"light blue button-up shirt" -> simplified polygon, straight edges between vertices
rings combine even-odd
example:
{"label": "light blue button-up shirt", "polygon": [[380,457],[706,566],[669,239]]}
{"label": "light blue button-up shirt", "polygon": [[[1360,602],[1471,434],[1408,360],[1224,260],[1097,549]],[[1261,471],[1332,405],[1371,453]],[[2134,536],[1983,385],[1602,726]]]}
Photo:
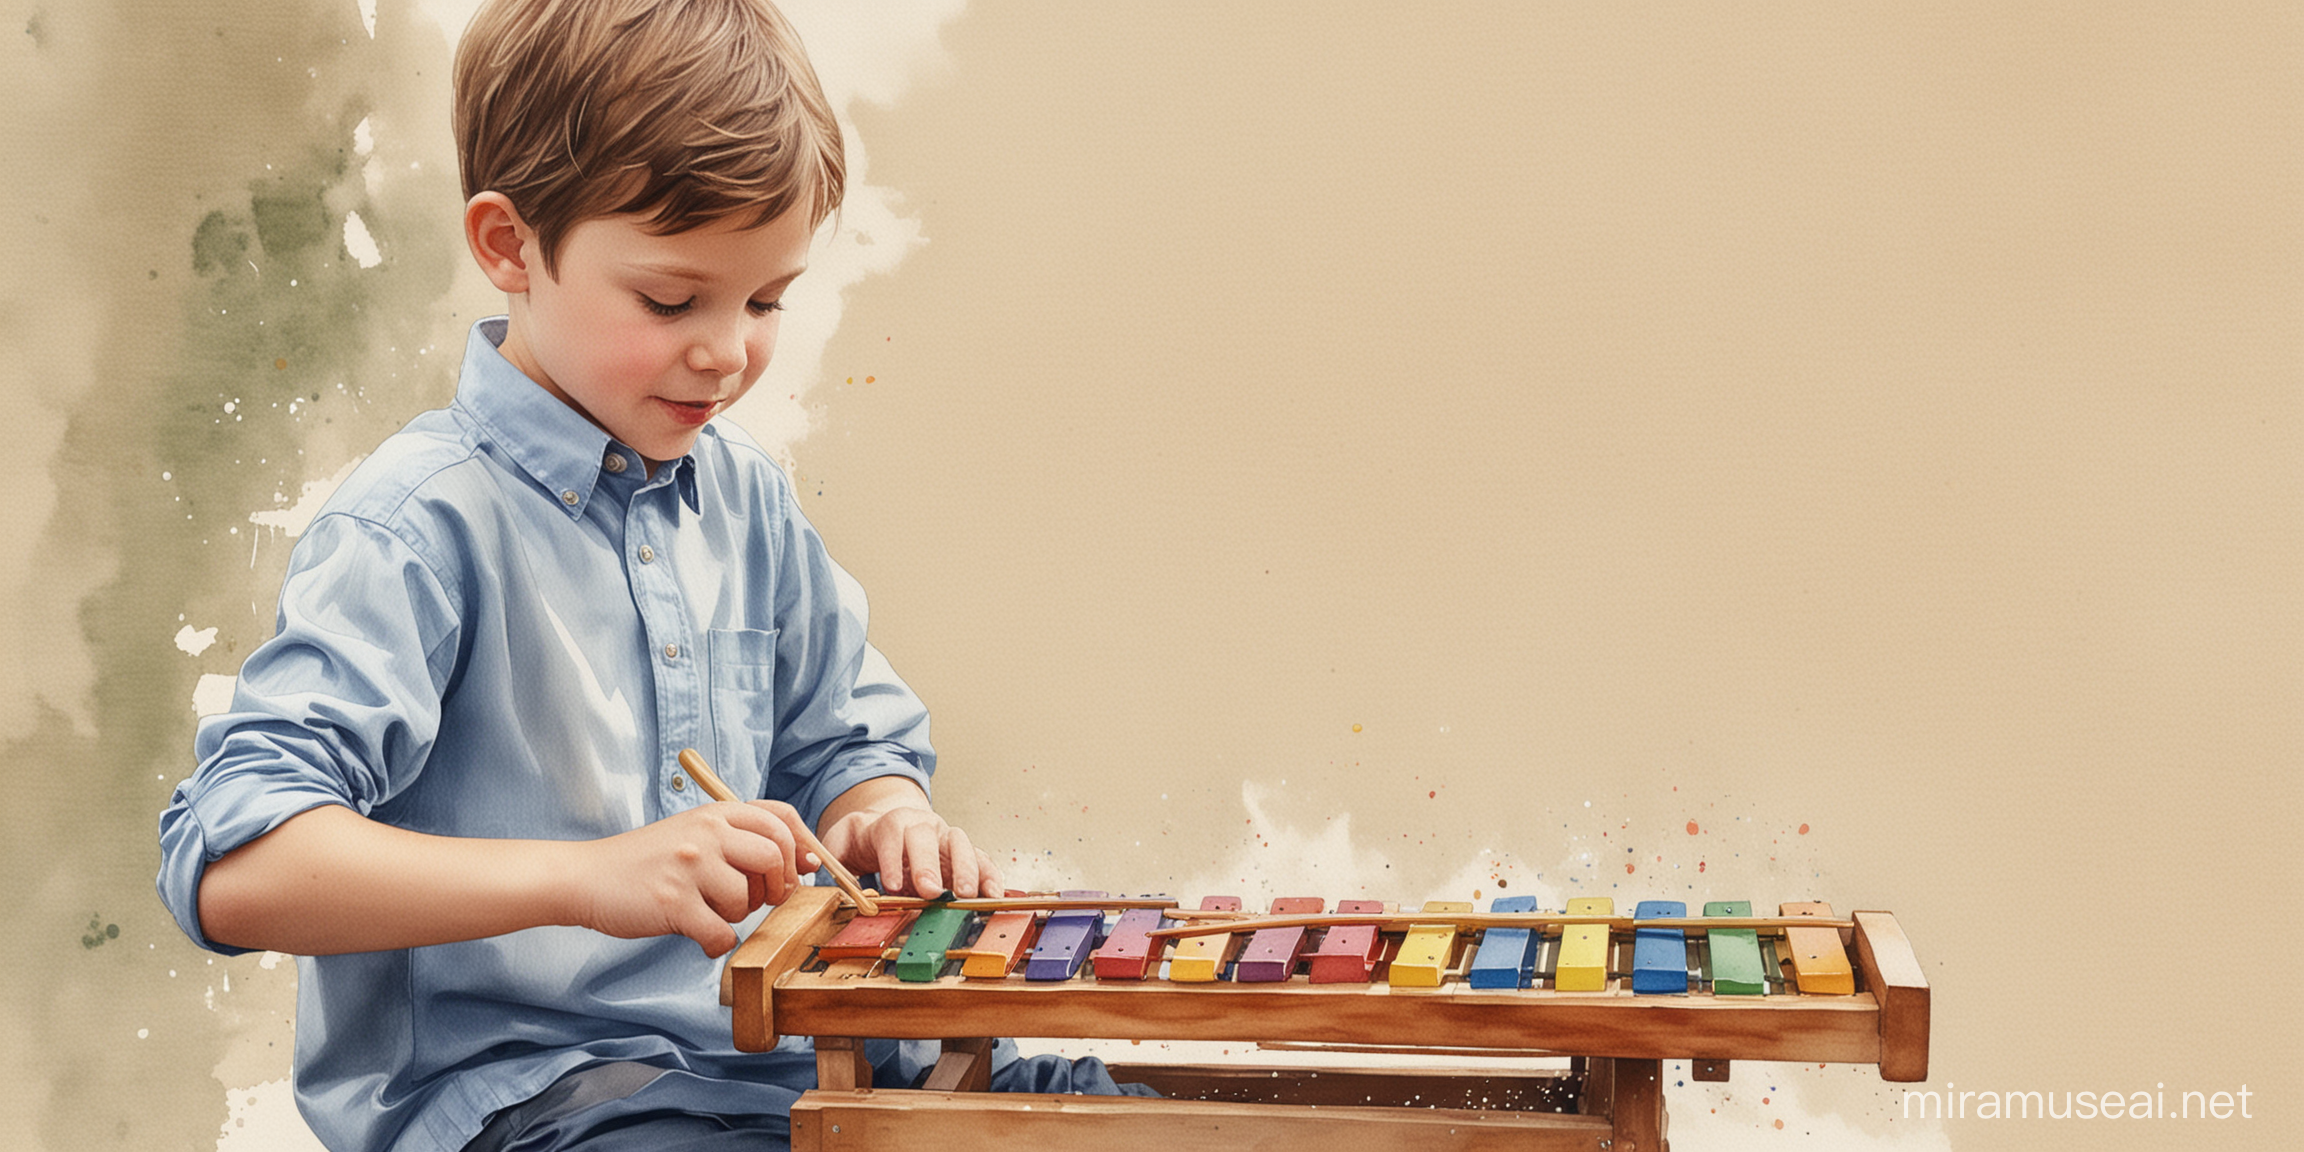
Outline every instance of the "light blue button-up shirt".
{"label": "light blue button-up shirt", "polygon": [[[648,474],[639,457],[530,380],[499,354],[501,317],[474,326],[453,406],[421,415],[356,469],[300,538],[280,596],[277,634],[243,665],[231,710],[200,724],[197,768],[162,815],[160,893],[185,932],[206,948],[196,906],[204,866],[306,809],[333,802],[392,825],[443,836],[580,839],[605,838],[708,800],[676,764],[680,749],[696,747],[739,794],[791,802],[813,826],[836,796],[870,776],[903,775],[926,787],[933,768],[925,709],[868,643],[862,590],[829,558],[776,463],[735,428],[708,424],[689,456]],[[639,1060],[731,1081],[731,1108],[773,1105],[814,1080],[805,1047],[749,1056],[732,1051],[729,1012],[717,1003],[719,965],[683,936],[624,941],[577,928],[539,928],[466,943],[300,960],[295,1091],[306,1118],[331,1149],[459,1148],[494,1111],[532,1096],[568,1070],[600,1060]]]}

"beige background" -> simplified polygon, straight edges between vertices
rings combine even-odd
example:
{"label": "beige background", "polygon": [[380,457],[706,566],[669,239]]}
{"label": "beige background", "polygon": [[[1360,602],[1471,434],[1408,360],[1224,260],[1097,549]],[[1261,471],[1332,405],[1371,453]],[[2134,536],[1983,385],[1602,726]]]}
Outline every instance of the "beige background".
{"label": "beige background", "polygon": [[[1908,1121],[1869,1071],[1740,1065],[1733,1083],[1673,1092],[1678,1147],[2288,1147],[2304,1130],[2292,971],[2304,669],[2304,189],[2299,16],[2276,5],[977,4],[793,5],[869,162],[844,235],[826,241],[814,331],[744,419],[788,447],[810,513],[873,597],[875,639],[936,710],[940,801],[1029,883],[1249,896],[1744,898],[1896,910],[1938,995],[1931,1088],[2124,1092],[2251,1089],[2252,1121]],[[0,123],[0,371],[16,428],[2,725],[7,995],[0,997],[0,1147],[299,1148],[283,1099],[292,967],[195,953],[150,896],[154,817],[188,764],[195,691],[264,637],[296,499],[448,389],[464,324],[491,305],[455,250],[438,7],[303,0],[6,0]],[[340,237],[357,212],[379,252],[365,268]]]}

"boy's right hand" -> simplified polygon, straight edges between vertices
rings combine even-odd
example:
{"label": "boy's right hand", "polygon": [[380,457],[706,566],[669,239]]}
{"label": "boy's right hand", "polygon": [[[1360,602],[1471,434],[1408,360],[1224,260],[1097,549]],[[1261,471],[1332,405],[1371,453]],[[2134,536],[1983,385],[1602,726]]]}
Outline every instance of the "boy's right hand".
{"label": "boy's right hand", "polygon": [[793,829],[806,827],[795,809],[781,802],[760,800],[743,803],[713,803],[689,809],[623,834],[583,844],[570,898],[576,924],[625,939],[677,933],[695,940],[709,956],[718,957],[736,946],[734,925],[764,904],[781,902],[798,884],[800,869],[815,870],[818,862],[798,848]]}

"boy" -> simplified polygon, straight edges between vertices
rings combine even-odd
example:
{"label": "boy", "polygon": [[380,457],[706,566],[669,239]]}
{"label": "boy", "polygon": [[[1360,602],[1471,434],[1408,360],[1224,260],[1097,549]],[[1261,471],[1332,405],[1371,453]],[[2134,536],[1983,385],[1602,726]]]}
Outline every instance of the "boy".
{"label": "boy", "polygon": [[[277,634],[244,665],[232,710],[201,724],[198,767],[163,814],[160,892],[185,931],[203,947],[300,954],[296,1096],[313,1129],[333,1149],[780,1147],[792,1099],[813,1082],[813,1059],[801,1043],[760,1055],[733,1052],[714,961],[738,942],[738,923],[785,896],[817,862],[797,850],[795,831],[815,826],[827,850],[892,890],[998,892],[998,869],[927,803],[932,762],[925,709],[866,642],[862,593],[829,559],[777,466],[739,431],[711,420],[755,383],[773,351],[781,293],[803,270],[812,234],[840,201],[840,133],[793,32],[765,0],[494,0],[476,16],[456,54],[455,109],[469,249],[510,310],[473,328],[454,405],[419,417],[357,469],[301,538],[281,593]],[[1041,1058],[996,1073],[1008,1088],[1112,1090],[1098,1067]],[[694,746],[750,804],[710,803],[676,760]],[[880,1045],[884,1077],[901,1084],[915,1071],[895,1045]]]}

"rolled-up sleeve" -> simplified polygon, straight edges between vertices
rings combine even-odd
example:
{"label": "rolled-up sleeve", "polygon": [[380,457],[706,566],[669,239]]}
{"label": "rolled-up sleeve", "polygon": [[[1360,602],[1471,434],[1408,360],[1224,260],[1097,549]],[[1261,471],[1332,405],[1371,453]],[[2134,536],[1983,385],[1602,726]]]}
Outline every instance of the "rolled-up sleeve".
{"label": "rolled-up sleeve", "polygon": [[228,954],[247,951],[207,939],[198,920],[198,892],[206,865],[311,808],[336,803],[364,814],[408,785],[421,771],[438,730],[441,699],[459,635],[453,595],[431,563],[385,527],[357,517],[331,514],[315,521],[300,539],[283,586],[275,636],[251,654],[241,670],[230,711],[203,719],[194,744],[199,766],[176,789],[160,819],[161,863],[156,889],[183,931],[199,946]]}
{"label": "rolled-up sleeve", "polygon": [[863,588],[831,559],[814,527],[804,518],[788,489],[779,484],[773,523],[776,535],[777,705],[780,720],[767,777],[767,797],[792,804],[812,826],[820,826],[824,810],[841,794],[862,781],[881,776],[904,776],[928,791],[935,764],[926,707],[867,639],[868,611]]}

